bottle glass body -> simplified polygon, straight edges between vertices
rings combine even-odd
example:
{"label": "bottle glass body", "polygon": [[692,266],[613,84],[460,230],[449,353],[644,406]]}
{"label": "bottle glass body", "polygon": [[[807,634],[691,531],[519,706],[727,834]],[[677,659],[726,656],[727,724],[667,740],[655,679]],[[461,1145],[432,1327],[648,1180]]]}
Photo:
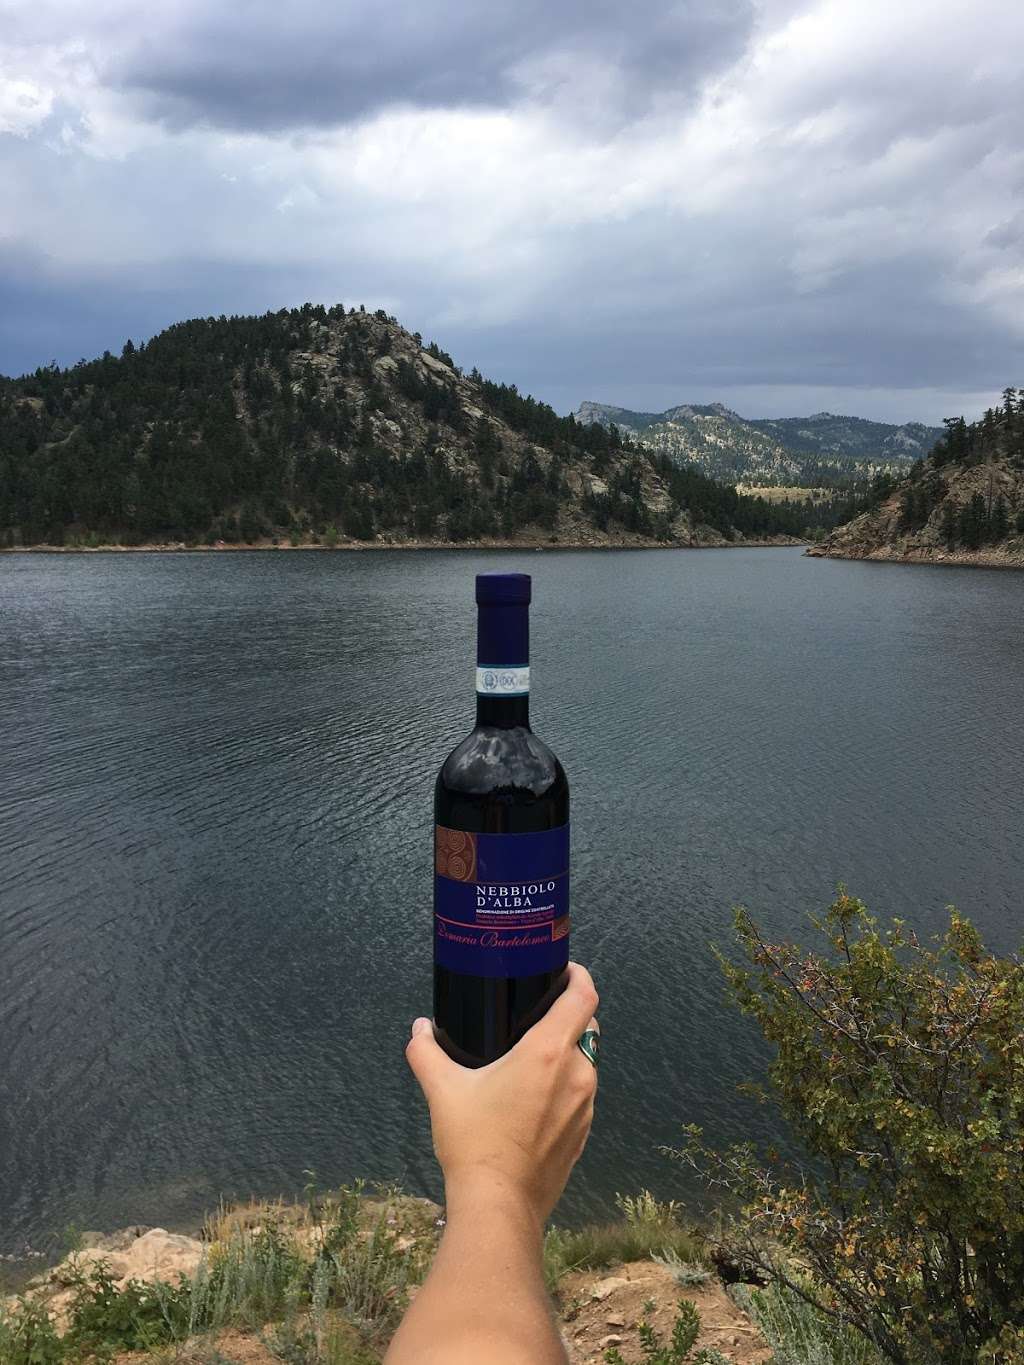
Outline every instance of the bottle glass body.
{"label": "bottle glass body", "polygon": [[[564,986],[568,947],[568,865],[569,787],[556,755],[530,730],[528,692],[498,693],[478,693],[476,725],[443,764],[435,788],[435,930],[434,1019],[438,1039],[454,1059],[466,1065],[481,1066],[504,1054],[543,1013]],[[482,622],[480,654],[503,649],[518,656],[510,660],[484,660],[499,666],[506,661],[525,674],[525,643],[498,644]],[[496,668],[497,680],[478,669],[478,688],[518,679]],[[477,598],[497,590],[478,579]],[[523,575],[483,575],[481,579],[524,579]],[[480,616],[485,619],[490,604],[484,600]]]}

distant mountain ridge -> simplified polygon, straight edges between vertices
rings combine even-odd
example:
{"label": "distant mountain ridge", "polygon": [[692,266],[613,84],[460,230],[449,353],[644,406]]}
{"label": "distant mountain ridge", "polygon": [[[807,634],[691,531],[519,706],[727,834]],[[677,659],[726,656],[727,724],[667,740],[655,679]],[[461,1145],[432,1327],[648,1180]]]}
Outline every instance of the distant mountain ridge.
{"label": "distant mountain ridge", "polygon": [[913,460],[924,457],[945,432],[921,423],[891,424],[822,412],[803,418],[747,419],[720,403],[678,405],[659,413],[640,412],[587,400],[575,412],[577,422],[615,426],[641,444],[669,456],[675,463],[694,465],[709,476],[736,483],[772,485],[828,485],[885,474],[898,475],[906,471]]}

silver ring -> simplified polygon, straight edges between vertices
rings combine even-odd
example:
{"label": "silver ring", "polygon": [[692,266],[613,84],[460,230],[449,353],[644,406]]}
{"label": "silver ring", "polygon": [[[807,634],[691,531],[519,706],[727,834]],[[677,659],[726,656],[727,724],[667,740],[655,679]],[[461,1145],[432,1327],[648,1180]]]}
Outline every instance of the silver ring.
{"label": "silver ring", "polygon": [[597,1069],[601,1035],[599,1029],[587,1029],[578,1040],[577,1046],[590,1063]]}

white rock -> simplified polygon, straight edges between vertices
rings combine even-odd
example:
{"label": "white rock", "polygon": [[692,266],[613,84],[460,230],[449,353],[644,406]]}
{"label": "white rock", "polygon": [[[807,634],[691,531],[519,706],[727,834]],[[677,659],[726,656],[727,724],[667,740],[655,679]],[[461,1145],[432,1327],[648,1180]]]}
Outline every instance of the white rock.
{"label": "white rock", "polygon": [[620,1277],[610,1277],[597,1282],[593,1287],[591,1293],[591,1300],[602,1302],[617,1290],[627,1285],[629,1281]]}
{"label": "white rock", "polygon": [[130,1279],[150,1282],[158,1279],[175,1284],[180,1275],[193,1276],[203,1255],[203,1244],[196,1239],[155,1228],[136,1239],[127,1246],[114,1251],[93,1247],[85,1247],[77,1255],[78,1264],[87,1272],[101,1262],[107,1263],[114,1278],[120,1282]]}
{"label": "white rock", "polygon": [[429,352],[424,351],[420,353],[419,360],[430,369],[447,377],[451,377],[453,372],[450,366],[446,363],[431,355]]}

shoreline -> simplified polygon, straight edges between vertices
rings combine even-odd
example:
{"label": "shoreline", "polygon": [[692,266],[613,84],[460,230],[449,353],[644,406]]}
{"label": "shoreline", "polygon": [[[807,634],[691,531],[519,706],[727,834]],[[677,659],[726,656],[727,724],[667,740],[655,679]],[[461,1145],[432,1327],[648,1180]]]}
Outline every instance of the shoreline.
{"label": "shoreline", "polygon": [[0,555],[57,554],[126,554],[149,553],[204,554],[260,552],[288,552],[435,551],[517,550],[521,551],[650,550],[792,549],[803,546],[811,554],[809,542],[793,538],[786,539],[729,541],[689,544],[642,540],[628,541],[527,541],[483,540],[458,542],[417,540],[359,542],[348,541],[329,546],[311,543],[295,545],[273,541],[207,545],[189,545],[182,542],[150,542],[138,545],[105,544],[96,546],[65,546],[41,544],[1,547]]}
{"label": "shoreline", "polygon": [[943,551],[932,553],[926,550],[912,549],[902,552],[889,549],[875,550],[865,553],[844,552],[811,545],[803,551],[806,557],[841,560],[853,562],[908,565],[916,567],[968,568],[979,569],[1024,570],[1024,557],[1011,557],[984,551],[962,553]]}

